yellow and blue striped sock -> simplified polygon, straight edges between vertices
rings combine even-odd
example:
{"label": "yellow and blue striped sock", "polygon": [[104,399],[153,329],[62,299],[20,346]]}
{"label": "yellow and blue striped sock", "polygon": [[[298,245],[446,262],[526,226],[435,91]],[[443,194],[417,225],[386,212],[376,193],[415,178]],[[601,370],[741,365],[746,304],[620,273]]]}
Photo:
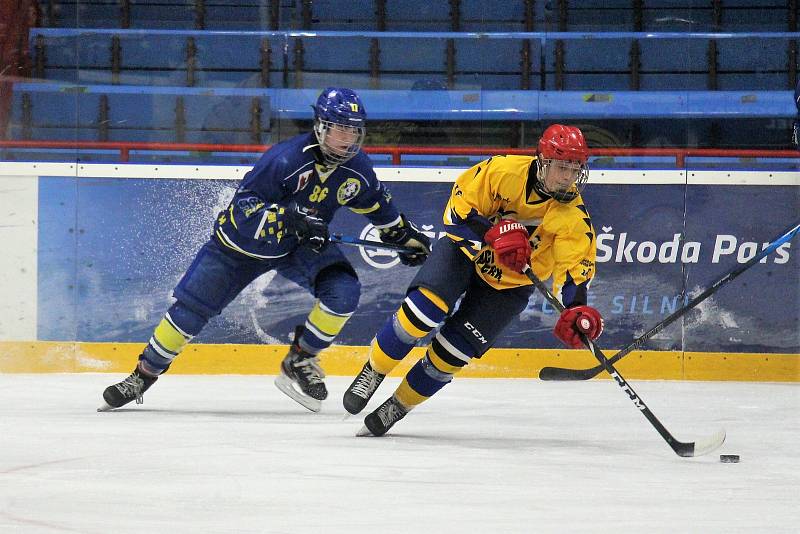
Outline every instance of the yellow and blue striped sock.
{"label": "yellow and blue striped sock", "polygon": [[443,321],[447,314],[449,308],[443,300],[427,288],[416,288],[409,293],[398,310],[384,325],[372,341],[370,352],[370,364],[374,370],[382,374],[388,374],[408,353],[414,346],[418,340],[424,337]]}

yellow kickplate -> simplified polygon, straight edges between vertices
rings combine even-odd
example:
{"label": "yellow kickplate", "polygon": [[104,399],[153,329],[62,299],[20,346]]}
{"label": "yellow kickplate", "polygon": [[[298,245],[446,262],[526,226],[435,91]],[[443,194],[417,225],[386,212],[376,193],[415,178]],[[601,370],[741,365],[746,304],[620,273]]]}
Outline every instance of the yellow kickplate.
{"label": "yellow kickplate", "polygon": [[[616,368],[628,379],[769,381],[800,382],[800,354],[712,353],[665,351],[635,351],[616,363]],[[34,341],[30,342],[0,342],[0,373],[92,372],[129,373],[134,367],[144,343],[98,343]],[[170,370],[170,374],[277,374],[280,363],[289,348],[284,345],[189,344],[176,359]],[[493,349],[458,373],[458,377],[487,378],[536,378],[542,366],[552,366],[581,369],[596,366],[597,362],[588,351],[559,349]],[[369,347],[335,345],[324,351],[319,358],[327,375],[355,376],[367,360]],[[424,348],[415,348],[390,375],[403,376],[414,363],[424,355]],[[601,373],[598,378],[608,378],[607,373]],[[605,350],[609,358],[615,351]]]}

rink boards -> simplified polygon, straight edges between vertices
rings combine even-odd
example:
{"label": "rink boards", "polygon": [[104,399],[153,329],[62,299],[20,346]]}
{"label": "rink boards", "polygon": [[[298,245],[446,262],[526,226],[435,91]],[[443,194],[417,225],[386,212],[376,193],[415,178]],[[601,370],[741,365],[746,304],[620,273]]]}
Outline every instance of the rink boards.
{"label": "rink boards", "polygon": [[[0,310],[0,372],[127,371],[171,301],[171,290],[209,233],[214,217],[227,203],[238,181],[250,167],[49,163],[4,163],[0,172],[3,251],[0,262],[4,306]],[[598,275],[591,288],[591,302],[607,319],[602,347],[621,348],[681,306],[684,301],[748,259],[800,215],[800,176],[795,172],[720,170],[594,170],[584,197],[598,237]],[[646,344],[644,352],[632,354],[619,364],[629,377],[679,379],[800,380],[800,264],[797,241],[783,246]],[[200,334],[173,367],[175,373],[274,373],[294,325],[302,321],[314,301],[310,295],[278,276],[267,274],[250,287]],[[323,360],[328,374],[354,374],[366,355],[366,345],[384,320],[397,307],[414,272],[384,250],[341,247],[359,273],[363,289],[359,309]],[[535,376],[542,365],[587,366],[594,362],[587,352],[561,349],[551,333],[556,314],[537,293],[492,351],[463,374],[474,376]],[[443,231],[441,216],[453,180],[463,168],[378,168],[378,177],[387,182],[400,209],[436,239]],[[378,237],[363,217],[341,210],[331,230],[367,239]]]}

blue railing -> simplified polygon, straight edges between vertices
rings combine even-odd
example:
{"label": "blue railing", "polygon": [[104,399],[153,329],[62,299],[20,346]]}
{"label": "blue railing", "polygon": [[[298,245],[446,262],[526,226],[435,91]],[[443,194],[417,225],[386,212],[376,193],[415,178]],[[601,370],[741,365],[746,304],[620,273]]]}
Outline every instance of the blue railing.
{"label": "blue railing", "polygon": [[430,39],[483,40],[506,39],[555,40],[626,39],[632,40],[691,39],[713,40],[766,39],[780,39],[785,40],[800,39],[800,32],[601,32],[398,32],[392,31],[380,32],[287,30],[283,31],[205,30],[128,29],[88,28],[33,28],[30,32],[31,36],[42,35],[46,37],[66,37],[92,35],[147,36],[163,35],[186,36],[237,36],[301,38],[373,38]]}
{"label": "blue railing", "polygon": [[[717,118],[790,118],[797,114],[791,91],[626,91],[605,92],[575,91],[442,91],[374,90],[359,90],[371,120],[526,120],[624,118],[673,118],[678,119],[712,117]],[[104,94],[128,95],[133,103],[137,96],[171,98],[181,95],[245,97],[268,97],[270,116],[274,118],[297,119],[311,119],[309,103],[315,100],[320,89],[230,88],[98,85],[84,85],[53,83],[19,83],[15,85],[15,96],[27,93],[74,94],[86,103],[92,96]]]}

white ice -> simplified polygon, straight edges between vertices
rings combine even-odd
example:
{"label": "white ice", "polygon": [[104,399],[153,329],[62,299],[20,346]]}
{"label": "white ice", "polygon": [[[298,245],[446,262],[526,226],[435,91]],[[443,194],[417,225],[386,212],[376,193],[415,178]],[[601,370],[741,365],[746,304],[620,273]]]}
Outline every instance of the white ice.
{"label": "white ice", "polygon": [[[321,413],[310,413],[277,391],[270,376],[164,376],[145,396],[145,403],[109,413],[96,413],[103,387],[124,377],[105,374],[0,375],[0,532],[36,533],[334,533],[669,532],[716,533],[799,532],[800,451],[800,386],[793,384],[636,381],[634,388],[677,439],[689,441],[705,437],[722,426],[728,430],[727,443],[709,456],[678,458],[619,388],[608,380],[577,383],[552,383],[529,380],[458,379],[404,419],[383,438],[355,437],[363,418],[345,418],[340,398],[349,378],[328,377],[331,394]],[[398,382],[389,378],[380,389],[370,409],[389,395]],[[741,455],[739,464],[720,463],[719,453]]]}

